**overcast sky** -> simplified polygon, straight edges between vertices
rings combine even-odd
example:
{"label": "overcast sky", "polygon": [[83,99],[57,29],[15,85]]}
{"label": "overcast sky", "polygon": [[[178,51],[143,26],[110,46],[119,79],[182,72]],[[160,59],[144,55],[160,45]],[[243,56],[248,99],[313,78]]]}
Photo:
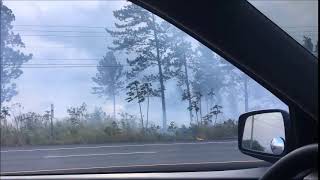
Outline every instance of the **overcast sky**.
{"label": "overcast sky", "polygon": [[[110,1],[9,1],[8,0],[3,3],[13,10],[16,17],[14,24],[14,30],[21,35],[23,41],[26,45],[25,51],[33,54],[33,59],[27,62],[31,64],[47,63],[70,64],[74,63],[89,64],[96,64],[101,57],[105,54],[107,47],[111,43],[111,39],[104,30],[104,27],[113,28],[115,19],[112,14],[112,11],[119,9],[128,2],[118,0]],[[23,69],[23,75],[16,80],[19,94],[12,99],[11,103],[19,102],[23,105],[26,111],[33,111],[41,113],[49,109],[51,102],[55,105],[56,117],[62,117],[66,115],[66,107],[79,105],[84,101],[90,109],[96,106],[100,106],[108,113],[112,113],[112,103],[91,93],[94,85],[91,79],[96,73],[96,67],[84,67],[82,68],[53,68]],[[276,11],[274,16],[280,22],[284,22],[286,26],[300,26],[294,30],[294,34],[298,34],[298,31],[310,31],[311,36],[317,38],[314,28],[310,30],[309,25],[317,26],[317,19],[313,15],[318,12],[317,6],[314,1],[307,2],[296,5],[288,2],[274,6],[269,6],[276,1],[254,1],[255,6],[264,8],[264,12]],[[180,101],[180,91],[173,82],[167,82],[167,87],[166,94],[168,110],[168,121],[174,121],[179,124],[188,123],[188,113],[186,110],[187,104]],[[138,110],[136,104],[123,102],[125,98],[123,95],[117,98],[117,112],[125,111],[138,116]],[[151,102],[150,117],[155,123],[160,124],[161,115],[160,110],[161,105],[159,99],[153,99]],[[284,6],[293,7],[299,9],[284,11],[276,6]],[[121,61],[125,61],[124,56],[116,56]],[[94,59],[84,61],[69,59]],[[243,112],[242,107],[240,107],[238,112]],[[281,103],[278,107],[284,107]],[[225,117],[228,113],[228,110],[226,110]]]}
{"label": "overcast sky", "polygon": [[301,43],[304,35],[308,36],[312,38],[314,45],[318,38],[318,0],[249,0],[249,2],[253,4],[256,8],[264,14],[270,19],[283,29],[296,40]]}

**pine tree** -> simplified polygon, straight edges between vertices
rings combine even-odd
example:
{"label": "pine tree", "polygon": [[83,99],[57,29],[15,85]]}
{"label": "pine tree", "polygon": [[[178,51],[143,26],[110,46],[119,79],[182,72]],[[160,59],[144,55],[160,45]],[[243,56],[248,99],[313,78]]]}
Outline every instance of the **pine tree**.
{"label": "pine tree", "polygon": [[15,19],[13,12],[0,1],[1,15],[1,19],[0,23],[1,27],[1,31],[0,42],[1,40],[0,55],[1,61],[0,65],[1,87],[1,103],[12,100],[10,99],[17,94],[16,84],[12,81],[20,77],[23,72],[21,69],[22,64],[28,61],[32,58],[32,54],[26,55],[18,49],[26,47],[22,40],[20,35],[13,32],[13,26],[12,24]]}
{"label": "pine tree", "polygon": [[167,23],[158,19],[152,14],[146,10],[134,4],[130,4],[119,10],[114,11],[114,17],[120,21],[115,24],[117,30],[106,30],[113,38],[113,46],[109,49],[118,50],[122,50],[132,55],[133,59],[126,59],[131,68],[127,73],[127,79],[136,79],[140,77],[144,78],[146,82],[157,82],[159,85],[162,108],[162,113],[163,129],[166,130],[167,126],[166,103],[165,98],[165,81],[171,78],[170,73],[166,67],[171,56],[171,54],[168,50],[168,38],[165,27],[167,27]]}
{"label": "pine tree", "polygon": [[[225,66],[223,62],[218,59],[210,49],[202,45],[200,45],[197,50],[197,55],[196,59],[198,61],[193,65],[193,69],[194,75],[192,82],[192,91],[196,92],[200,92],[208,102],[213,98],[212,94],[214,94],[217,101],[218,96],[220,96],[220,90],[224,87],[226,86],[226,80],[225,71],[224,73]],[[220,102],[215,102],[218,103],[222,103]]]}
{"label": "pine tree", "polygon": [[105,56],[103,58],[99,63],[97,67],[98,72],[97,72],[95,77],[91,79],[98,85],[97,87],[93,87],[93,92],[94,94],[98,94],[100,96],[104,96],[111,97],[113,101],[113,117],[115,120],[116,116],[116,96],[119,92],[119,91],[122,87],[123,83],[121,80],[123,73],[123,66],[118,62],[117,62],[116,58],[112,52],[107,52]]}
{"label": "pine tree", "polygon": [[[171,75],[177,78],[179,87],[183,88],[182,100],[187,100],[188,102],[188,106],[191,107],[192,105],[191,89],[190,80],[190,76],[189,71],[194,59],[194,53],[195,53],[192,48],[191,42],[187,40],[188,35],[182,31],[173,26],[171,26],[169,30],[170,38],[170,47],[172,50],[172,57],[173,57],[170,62],[170,64],[172,68],[171,72],[174,73]],[[190,125],[193,121],[193,118],[192,109],[189,109],[189,115]]]}

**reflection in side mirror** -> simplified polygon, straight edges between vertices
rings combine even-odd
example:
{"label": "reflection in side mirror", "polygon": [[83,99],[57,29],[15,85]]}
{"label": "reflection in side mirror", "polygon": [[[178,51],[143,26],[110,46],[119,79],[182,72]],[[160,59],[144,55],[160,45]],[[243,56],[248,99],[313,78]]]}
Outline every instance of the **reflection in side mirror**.
{"label": "reflection in side mirror", "polygon": [[281,112],[268,112],[264,113],[259,113],[250,115],[246,118],[245,123],[241,144],[242,148],[247,150],[265,153],[275,155],[281,155],[284,150],[285,140],[285,136],[284,119]]}

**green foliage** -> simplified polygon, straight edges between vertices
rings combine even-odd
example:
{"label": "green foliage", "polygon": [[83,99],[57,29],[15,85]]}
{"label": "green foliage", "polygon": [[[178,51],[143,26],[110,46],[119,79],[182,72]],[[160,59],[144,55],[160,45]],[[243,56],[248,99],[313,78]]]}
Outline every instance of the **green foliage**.
{"label": "green foliage", "polygon": [[[54,121],[53,126],[53,140],[50,139],[50,125],[45,112],[43,115],[32,112],[24,113],[20,113],[13,115],[6,112],[10,112],[7,107],[2,107],[1,122],[6,122],[11,120],[15,123],[1,123],[1,146],[43,145],[54,144],[81,144],[117,142],[150,142],[173,141],[186,141],[207,140],[211,140],[227,138],[233,138],[237,136],[237,124],[231,120],[226,121],[223,123],[213,125],[209,124],[193,125],[189,127],[183,125],[179,127],[173,122],[170,123],[167,133],[163,133],[160,129],[160,127],[151,123],[149,128],[145,127],[143,132],[141,127],[136,123],[140,121],[137,117],[124,112],[120,114],[120,119],[115,120],[107,116],[98,121],[92,120],[94,116],[90,116],[87,114],[95,114],[96,110],[91,113],[86,112],[86,108],[85,104],[80,105],[82,106],[69,108],[69,117]],[[74,121],[69,119],[73,119],[78,122],[75,127]]]}
{"label": "green foliage", "polygon": [[214,106],[210,108],[210,110],[203,118],[204,123],[207,124],[212,123],[212,117],[215,116],[215,120],[217,120],[219,114],[220,114],[224,113],[221,111],[222,107],[223,106],[218,105],[214,105]]}
{"label": "green foliage", "polygon": [[113,52],[110,51],[106,53],[106,54],[103,58],[103,59],[99,61],[99,63],[97,67],[97,71],[96,76],[91,79],[96,83],[97,87],[93,87],[93,93],[98,95],[101,97],[105,97],[112,98],[114,107],[113,106],[114,116],[113,118],[115,118],[115,112],[116,96],[122,88],[123,86],[123,67],[117,60],[113,53]]}
{"label": "green foliage", "polygon": [[[153,14],[142,8],[134,4],[130,4],[119,10],[114,11],[114,16],[119,22],[115,24],[117,30],[106,30],[113,38],[113,45],[110,49],[118,51],[124,51],[132,55],[132,56],[126,60],[130,67],[127,72],[127,79],[131,81],[140,77],[145,82],[158,84],[158,88],[160,93],[162,106],[163,127],[166,127],[166,119],[165,90],[165,86],[164,82],[172,77],[172,73],[170,70],[168,62],[172,59],[172,54],[168,47],[169,47],[169,37],[167,33],[168,26],[169,24],[156,18]],[[150,73],[151,71],[155,73]]]}
{"label": "green foliage", "polygon": [[310,37],[304,36],[303,37],[303,45],[306,49],[312,53],[313,53],[313,47],[314,49],[313,45],[312,40]]}
{"label": "green foliage", "polygon": [[219,124],[218,123],[213,125],[208,124],[198,125],[193,125],[189,128],[192,132],[193,137],[196,139],[198,138],[204,140],[220,139],[227,138],[235,138],[237,135],[237,125],[234,120],[229,119],[229,120]]}
{"label": "green foliage", "polygon": [[140,85],[140,82],[136,80],[137,81],[134,81],[128,84],[126,87],[128,89],[127,93],[126,93],[128,97],[126,98],[127,102],[130,102],[136,99],[137,99],[137,102],[140,103],[144,101],[145,99],[146,94],[147,92],[142,90],[142,85]]}
{"label": "green foliage", "polygon": [[318,40],[315,45],[313,45],[311,37],[305,36],[303,36],[303,41],[302,45],[310,52],[314,54],[314,55],[318,57]]}
{"label": "green foliage", "polygon": [[121,129],[119,127],[117,122],[115,121],[113,121],[111,125],[112,126],[109,126],[105,127],[104,131],[106,135],[107,134],[109,136],[119,136],[117,135],[121,134]]}
{"label": "green foliage", "polygon": [[108,118],[106,113],[103,111],[101,107],[95,107],[92,113],[86,113],[85,116],[86,116],[85,118],[88,122],[95,123],[100,123],[106,119]]}
{"label": "green foliage", "polygon": [[[1,144],[8,145],[22,145],[31,144],[29,145],[38,144],[44,144],[48,143],[49,137],[50,136],[46,133],[50,131],[49,130],[47,119],[45,116],[33,112],[21,113],[14,113],[7,107],[2,107],[1,114]],[[10,116],[13,122],[11,124],[8,120]]]}
{"label": "green foliage", "polygon": [[1,85],[1,96],[0,98],[2,103],[6,101],[10,101],[12,97],[18,93],[16,89],[16,84],[12,81],[21,76],[23,72],[21,69],[22,64],[28,61],[32,58],[32,54],[26,55],[18,49],[24,48],[25,46],[21,39],[20,35],[13,32],[13,26],[12,24],[15,19],[15,17],[11,10],[7,6],[3,5],[3,1],[0,1],[1,13],[1,22],[0,20],[1,28],[1,34],[0,38],[1,44],[0,50],[1,54],[0,53],[1,61],[0,69]]}
{"label": "green foliage", "polygon": [[200,45],[197,49],[197,63],[194,64],[193,69],[194,74],[194,78],[192,82],[192,87],[194,92],[198,92],[205,96],[209,93],[213,91],[213,92],[218,93],[225,85],[226,87],[227,80],[225,68],[227,68],[224,63],[224,62],[219,60],[210,49],[202,45]]}
{"label": "green foliage", "polygon": [[253,140],[251,143],[251,140],[243,140],[242,143],[242,147],[249,150],[252,150],[264,152],[265,149],[262,145],[261,146],[257,140]]}
{"label": "green foliage", "polygon": [[83,120],[86,114],[87,110],[87,106],[84,102],[81,106],[77,107],[71,107],[67,109],[67,113],[69,114],[68,122],[69,120],[71,124],[71,130],[72,134],[77,134],[78,132],[79,126],[81,126],[83,122]]}
{"label": "green foliage", "polygon": [[[41,115],[33,112],[23,113],[10,113],[9,109],[1,108],[1,145],[51,144],[99,143],[114,142],[144,142],[190,140],[209,140],[236,136],[237,126],[234,121],[229,120],[219,124],[212,123],[213,119],[217,120],[222,112],[219,99],[223,93],[235,93],[229,89],[241,86],[242,79],[240,75],[234,72],[233,67],[219,58],[209,49],[201,44],[196,49],[186,34],[175,27],[157,17],[143,8],[133,4],[129,4],[121,9],[114,11],[114,16],[117,21],[115,25],[116,29],[111,30],[107,29],[113,40],[113,45],[97,65],[97,73],[92,79],[95,84],[93,88],[93,93],[103,97],[113,98],[114,115],[112,119],[100,108],[96,107],[93,112],[89,112],[85,103],[67,109],[68,117],[54,120],[53,139],[50,139],[50,115],[48,111]],[[12,96],[16,94],[15,85],[11,80],[19,77],[22,73],[21,64],[31,59],[31,55],[25,55],[19,51],[14,51],[12,47],[24,47],[19,35],[15,35],[12,31],[13,13],[3,5],[2,11],[1,24],[5,26],[1,28],[1,38],[4,42],[1,47],[5,51],[4,62],[11,66],[4,66],[5,73],[1,80],[4,84],[1,89],[1,102],[10,100]],[[171,122],[167,129],[166,116],[165,91],[165,82],[170,79],[175,80],[182,91],[182,100],[187,100],[189,104],[187,109],[190,114],[190,126],[183,125],[179,128],[175,122]],[[139,118],[124,112],[119,114],[119,120],[115,115],[116,95],[126,86],[127,102],[137,102],[141,113]],[[163,124],[163,129],[152,123],[148,127],[149,97],[161,97]],[[119,63],[114,54],[126,52],[128,56],[126,65]],[[142,112],[142,104],[147,101],[146,118]],[[207,110],[205,114],[202,107],[205,102],[207,103]],[[193,123],[193,113],[196,113],[197,123]],[[13,120],[9,124],[7,119]],[[128,65],[124,72],[123,67]]]}
{"label": "green foliage", "polygon": [[107,52],[103,59],[99,61],[99,63],[97,67],[97,72],[96,76],[91,79],[97,84],[97,87],[93,87],[94,93],[99,95],[102,96],[112,96],[118,93],[117,90],[121,88],[123,83],[121,80],[122,75],[123,67],[119,62],[117,62],[116,58],[112,52],[110,51],[111,52]]}

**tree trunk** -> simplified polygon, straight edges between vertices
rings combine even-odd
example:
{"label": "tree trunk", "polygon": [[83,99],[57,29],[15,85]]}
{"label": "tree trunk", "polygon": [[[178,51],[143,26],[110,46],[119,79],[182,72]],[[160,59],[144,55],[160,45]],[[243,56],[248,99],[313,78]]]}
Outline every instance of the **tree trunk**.
{"label": "tree trunk", "polygon": [[[140,114],[141,121],[142,131],[144,134],[144,124],[142,111],[141,104],[139,101],[139,97],[138,100],[138,102]],[[137,96],[139,93],[138,85],[135,86],[136,90],[135,88],[136,92]]]}
{"label": "tree trunk", "polygon": [[[189,81],[188,76],[187,64],[185,54],[184,55],[184,60],[185,76],[185,81],[187,90],[188,102],[190,108],[192,105],[191,98],[190,85]],[[191,125],[193,120],[192,116],[193,117],[192,113],[192,109],[190,109],[189,112],[190,123]]]}
{"label": "tree trunk", "polygon": [[113,119],[116,120],[116,96],[114,91],[113,94]]}
{"label": "tree trunk", "polygon": [[203,124],[202,119],[202,98],[200,94],[199,101],[199,108],[200,120],[201,126]]}
{"label": "tree trunk", "polygon": [[215,120],[214,125],[216,125],[217,121],[217,115],[218,117],[217,113],[215,116]]}
{"label": "tree trunk", "polygon": [[222,98],[221,92],[220,92],[216,94],[216,102],[212,104],[214,105],[212,106],[217,105],[222,105],[222,101],[223,103]]}
{"label": "tree trunk", "polygon": [[199,123],[198,114],[196,110],[196,117],[197,125],[199,125]]}
{"label": "tree trunk", "polygon": [[230,112],[232,117],[234,117],[238,116],[238,106],[236,98],[237,98],[235,95],[234,90],[231,90],[228,95],[230,110],[231,108],[231,112]]}
{"label": "tree trunk", "polygon": [[211,96],[210,99],[210,103],[209,108],[210,106],[209,111],[211,111],[212,106],[213,108],[214,102],[214,97]]}
{"label": "tree trunk", "polygon": [[148,121],[149,107],[149,94],[147,97],[147,111],[146,124],[146,130],[148,127]]}
{"label": "tree trunk", "polygon": [[250,147],[252,150],[253,140],[253,136],[254,122],[254,116],[252,116],[251,129],[250,143]]}
{"label": "tree trunk", "polygon": [[209,101],[208,97],[205,98],[206,102],[206,114],[209,114]]}
{"label": "tree trunk", "polygon": [[158,40],[157,33],[155,25],[155,18],[153,14],[152,13],[153,27],[154,36],[156,44],[156,48],[157,62],[159,71],[159,75],[160,89],[161,93],[162,109],[162,113],[163,127],[163,131],[166,132],[167,130],[167,125],[166,108],[165,99],[165,95],[164,91],[165,91],[164,83],[162,70],[160,56],[159,48],[159,44]]}
{"label": "tree trunk", "polygon": [[142,111],[141,104],[139,101],[138,105],[139,104],[140,115],[141,119],[142,131],[143,133],[144,131],[144,123]]}
{"label": "tree trunk", "polygon": [[245,112],[248,112],[249,110],[249,105],[248,102],[249,104],[248,99],[249,99],[248,94],[248,79],[247,75],[244,75],[244,92],[245,106]]}

